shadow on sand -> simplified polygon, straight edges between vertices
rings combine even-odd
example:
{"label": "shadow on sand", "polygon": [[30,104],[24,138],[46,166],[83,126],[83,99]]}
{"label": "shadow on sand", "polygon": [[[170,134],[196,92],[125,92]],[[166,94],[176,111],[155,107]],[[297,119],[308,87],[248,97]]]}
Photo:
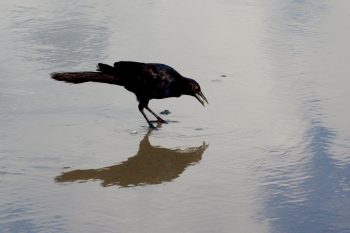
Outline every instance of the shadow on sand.
{"label": "shadow on sand", "polygon": [[101,185],[105,187],[116,185],[123,187],[130,187],[144,185],[158,184],[171,181],[177,178],[189,166],[198,163],[201,159],[204,152],[207,149],[208,145],[204,143],[200,146],[183,149],[170,149],[157,146],[152,146],[149,141],[149,137],[152,131],[150,129],[145,136],[140,142],[138,153],[117,165],[95,169],[75,170],[65,172],[55,178],[55,181],[59,183],[68,182],[73,182],[77,181],[82,182],[90,180],[102,180]]}

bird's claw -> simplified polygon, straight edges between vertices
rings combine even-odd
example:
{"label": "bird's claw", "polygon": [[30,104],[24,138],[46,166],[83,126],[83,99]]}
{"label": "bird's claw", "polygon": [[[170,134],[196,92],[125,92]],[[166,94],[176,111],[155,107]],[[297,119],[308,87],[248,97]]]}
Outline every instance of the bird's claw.
{"label": "bird's claw", "polygon": [[168,124],[168,122],[160,118],[161,119],[154,120],[149,122],[156,123],[163,123]]}
{"label": "bird's claw", "polygon": [[149,127],[151,129],[157,130],[157,127],[156,127],[152,124],[150,122]]}

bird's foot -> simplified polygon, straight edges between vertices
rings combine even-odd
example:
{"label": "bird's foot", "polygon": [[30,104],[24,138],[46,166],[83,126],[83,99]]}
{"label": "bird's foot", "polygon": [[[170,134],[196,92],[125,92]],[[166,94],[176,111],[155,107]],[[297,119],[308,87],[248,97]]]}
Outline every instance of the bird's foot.
{"label": "bird's foot", "polygon": [[155,123],[161,123],[168,124],[168,122],[167,121],[162,119],[163,118],[156,118],[158,119],[150,122]]}
{"label": "bird's foot", "polygon": [[168,124],[168,121],[162,119],[161,118],[160,123]]}
{"label": "bird's foot", "polygon": [[149,123],[149,128],[152,129],[157,130],[157,126],[156,128],[152,123]]}
{"label": "bird's foot", "polygon": [[160,124],[164,124],[162,123],[167,124],[168,124],[168,122],[164,120],[154,120],[149,122]]}

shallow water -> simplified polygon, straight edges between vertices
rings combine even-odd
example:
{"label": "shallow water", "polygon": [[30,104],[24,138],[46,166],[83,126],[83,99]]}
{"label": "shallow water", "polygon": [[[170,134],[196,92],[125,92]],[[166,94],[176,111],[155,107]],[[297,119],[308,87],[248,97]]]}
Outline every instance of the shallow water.
{"label": "shallow water", "polygon": [[[350,3],[344,0],[298,1],[293,0],[249,1],[116,1],[11,1],[1,2],[0,43],[0,232],[350,232],[350,130],[348,101],[350,97],[349,87],[350,33],[348,29]],[[49,79],[49,73],[57,71],[93,70],[97,62],[111,63],[118,60],[129,60],[166,63],[174,67],[181,73],[198,81],[210,103],[205,109],[193,97],[185,97],[151,101],[150,107],[157,112],[169,109],[171,114],[165,116],[171,123],[161,125],[158,131],[150,131],[138,110],[134,95],[121,87],[94,83],[70,85]]]}

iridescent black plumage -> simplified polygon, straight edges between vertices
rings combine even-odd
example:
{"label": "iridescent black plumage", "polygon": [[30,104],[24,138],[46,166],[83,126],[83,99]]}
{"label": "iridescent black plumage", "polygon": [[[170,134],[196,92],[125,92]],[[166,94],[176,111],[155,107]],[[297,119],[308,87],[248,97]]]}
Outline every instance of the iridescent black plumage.
{"label": "iridescent black plumage", "polygon": [[126,61],[118,61],[112,66],[100,63],[97,66],[97,72],[64,72],[51,74],[52,78],[59,81],[63,81],[71,83],[98,82],[113,84],[123,86],[128,90],[135,94],[139,103],[138,108],[148,123],[151,128],[155,128],[149,119],[148,119],[143,110],[147,109],[150,113],[156,117],[158,122],[166,123],[165,121],[152,111],[148,106],[149,101],[152,99],[159,99],[171,97],[178,97],[182,95],[191,95],[198,99],[204,107],[204,101],[208,103],[200,88],[199,84],[195,80],[184,77],[171,67],[163,64],[155,63],[145,63]]}

